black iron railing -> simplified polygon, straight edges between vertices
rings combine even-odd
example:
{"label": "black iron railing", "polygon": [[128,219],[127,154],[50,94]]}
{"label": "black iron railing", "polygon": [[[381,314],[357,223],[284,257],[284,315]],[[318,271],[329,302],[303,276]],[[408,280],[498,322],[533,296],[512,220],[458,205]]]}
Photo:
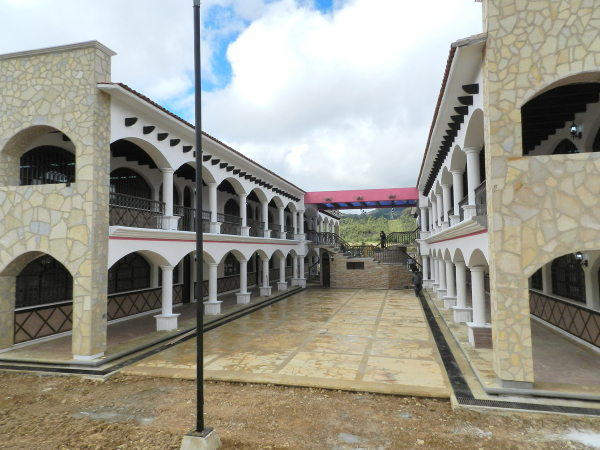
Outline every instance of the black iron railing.
{"label": "black iron railing", "polygon": [[387,245],[409,245],[414,243],[418,237],[419,230],[418,228],[413,231],[401,232],[394,232],[387,234],[386,239]]}
{"label": "black iron railing", "polygon": [[[241,281],[239,273],[235,275],[228,276],[222,277],[217,279],[217,294],[228,292],[240,289],[241,284],[240,283]],[[252,272],[247,274],[247,286],[249,287],[257,285],[257,272]],[[209,293],[209,280],[204,280],[203,285],[203,293],[204,297],[208,297]]]}
{"label": "black iron railing", "polygon": [[487,210],[486,187],[486,182],[485,180],[475,189],[475,193],[476,215],[479,216],[487,216]]}
{"label": "black iron railing", "polygon": [[463,207],[469,204],[468,203],[468,196],[467,194],[459,203],[459,210],[460,220],[461,222],[465,219]]}
{"label": "black iron railing", "polygon": [[284,227],[285,235],[285,239],[292,240],[294,239],[294,227],[290,226],[286,226]]}
{"label": "black iron railing", "polygon": [[14,314],[14,343],[16,344],[72,330],[72,320],[73,302],[69,301],[56,304],[46,305],[16,310]]}
{"label": "black iron railing", "polygon": [[[270,237],[273,238],[280,239],[282,234],[279,230],[275,229],[272,229],[270,233]],[[274,225],[274,227],[279,227],[276,225]]]}
{"label": "black iron railing", "polygon": [[164,213],[165,203],[137,197],[121,194],[111,193],[109,201],[109,224],[112,226],[121,226],[158,229],[162,229],[162,220]]}
{"label": "black iron railing", "polygon": [[587,342],[597,347],[600,347],[600,312],[592,310],[586,307],[578,305],[552,297],[530,290],[529,294],[530,310],[531,314]]}
{"label": "black iron railing", "polygon": [[211,215],[211,211],[202,211],[202,224],[203,232],[208,233],[210,232]]}
{"label": "black iron railing", "polygon": [[173,205],[173,212],[175,216],[179,216],[180,218],[178,222],[178,231],[196,231],[196,213],[195,215],[196,209],[194,208],[186,207],[178,205]]}
{"label": "black iron railing", "polygon": [[264,222],[256,220],[251,219],[247,219],[247,226],[250,227],[249,231],[249,235],[253,237],[264,237]]}
{"label": "black iron railing", "polygon": [[241,227],[242,219],[239,217],[227,214],[219,213],[217,215],[217,221],[221,223],[221,234],[236,235],[241,235]]}

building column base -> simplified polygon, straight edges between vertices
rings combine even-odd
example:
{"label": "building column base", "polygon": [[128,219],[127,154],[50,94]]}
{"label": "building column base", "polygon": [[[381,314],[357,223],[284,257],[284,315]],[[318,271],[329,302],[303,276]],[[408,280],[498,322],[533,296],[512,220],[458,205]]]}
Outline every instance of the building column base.
{"label": "building column base", "polygon": [[431,284],[431,287],[434,293],[436,293],[440,285],[439,283],[435,283],[435,282]]}
{"label": "building column base", "polygon": [[272,288],[270,286],[268,287],[260,287],[260,296],[262,297],[266,297],[271,296],[271,292]]}
{"label": "building column base", "polygon": [[178,216],[163,216],[162,221],[162,229],[167,230],[177,230],[178,228],[178,224],[180,217]]}
{"label": "building column base", "polygon": [[474,205],[465,205],[463,206],[464,216],[464,220],[467,220],[476,215],[476,206]]}
{"label": "building column base", "polygon": [[436,292],[437,292],[437,296],[439,300],[443,300],[447,291],[447,289],[440,289],[439,286]]}
{"label": "building column base", "polygon": [[450,226],[453,226],[459,223],[460,223],[460,216],[458,215],[451,215],[450,217],[449,215],[450,221]]}
{"label": "building column base", "polygon": [[297,286],[298,284],[298,278],[292,278],[291,281],[291,286]]}
{"label": "building column base", "polygon": [[287,290],[287,282],[278,282],[277,285],[277,287],[279,291],[283,291]]}
{"label": "building column base", "polygon": [[241,227],[241,236],[249,236],[250,227]]}
{"label": "building column base", "polygon": [[473,322],[467,322],[467,326],[469,327],[468,333],[469,339],[470,344],[475,348],[485,348],[492,349],[492,331],[491,324],[486,324],[483,326],[474,324]]}
{"label": "building column base", "polygon": [[250,303],[251,293],[237,293],[236,296],[237,300],[237,304],[248,304]]}
{"label": "building column base", "polygon": [[222,301],[205,301],[207,302],[203,302],[205,306],[205,315],[220,315],[221,311],[221,305]]}
{"label": "building column base", "polygon": [[466,307],[462,308],[457,306],[452,307],[453,311],[453,319],[455,323],[463,323],[472,322],[472,307]]}
{"label": "building column base", "polygon": [[157,323],[157,331],[169,331],[176,330],[177,326],[178,318],[179,314],[164,315],[159,315],[155,316]]}
{"label": "building column base", "polygon": [[210,225],[210,233],[215,234],[220,234],[221,224],[221,222],[211,222]]}
{"label": "building column base", "polygon": [[271,236],[271,230],[264,230],[263,233],[264,233],[263,236],[265,238],[270,238]]}
{"label": "building column base", "polygon": [[423,280],[423,288],[431,288],[433,280],[432,280],[426,279],[428,280]]}
{"label": "building column base", "polygon": [[456,297],[449,297],[447,296],[443,298],[444,303],[444,307],[445,309],[449,309],[455,306],[457,301]]}
{"label": "building column base", "polygon": [[308,281],[304,278],[300,278],[298,279],[297,280],[297,286],[299,286],[303,288],[306,288],[306,281]]}
{"label": "building column base", "polygon": [[92,355],[73,355],[73,359],[75,360],[84,361],[89,361],[94,360],[100,358],[104,356],[104,352],[102,352]]}

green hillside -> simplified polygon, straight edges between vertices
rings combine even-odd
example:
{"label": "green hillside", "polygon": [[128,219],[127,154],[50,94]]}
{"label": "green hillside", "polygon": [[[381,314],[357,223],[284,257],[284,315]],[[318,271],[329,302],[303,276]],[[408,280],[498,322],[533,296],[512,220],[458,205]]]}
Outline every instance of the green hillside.
{"label": "green hillside", "polygon": [[417,228],[416,221],[410,214],[410,208],[400,210],[396,208],[393,214],[394,219],[390,221],[391,213],[391,209],[376,209],[364,215],[358,214],[344,214],[340,223],[340,232],[343,238],[350,243],[359,245],[366,244],[377,244],[380,240],[379,234],[382,230],[387,234],[392,232],[413,231]]}

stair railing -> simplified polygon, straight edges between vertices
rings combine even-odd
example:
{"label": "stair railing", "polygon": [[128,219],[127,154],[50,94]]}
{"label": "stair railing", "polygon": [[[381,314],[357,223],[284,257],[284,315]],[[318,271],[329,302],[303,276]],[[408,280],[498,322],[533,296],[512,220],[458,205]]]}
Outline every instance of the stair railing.
{"label": "stair railing", "polygon": [[[320,273],[319,269],[320,259],[316,259],[318,260],[313,265],[309,266],[307,271],[308,275],[308,281],[320,281]],[[315,267],[317,268],[316,273],[313,277],[313,270]]]}
{"label": "stair railing", "polygon": [[401,244],[408,245],[414,243],[418,237],[419,228],[418,228],[413,231],[399,232],[395,232],[389,233],[386,237],[386,241],[388,245],[392,245]]}

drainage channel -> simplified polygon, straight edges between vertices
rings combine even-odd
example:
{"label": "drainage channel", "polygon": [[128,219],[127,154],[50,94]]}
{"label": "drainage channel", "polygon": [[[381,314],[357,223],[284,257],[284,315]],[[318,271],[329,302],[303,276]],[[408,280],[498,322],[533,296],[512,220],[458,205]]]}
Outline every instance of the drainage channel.
{"label": "drainage channel", "polygon": [[446,370],[457,401],[459,405],[466,406],[536,412],[544,412],[581,415],[600,416],[600,409],[554,405],[536,404],[495,400],[476,399],[471,391],[457,362],[435,318],[427,301],[422,292],[419,297],[430,328]]}
{"label": "drainage channel", "polygon": [[[175,337],[168,343],[156,348],[113,365],[100,369],[86,369],[78,367],[49,367],[39,364],[0,364],[0,370],[31,372],[38,372],[71,375],[84,375],[105,376],[113,373],[127,366],[166,350],[196,337],[197,335],[197,328],[194,329]],[[270,306],[295,294],[301,291],[301,289],[296,289],[269,300],[253,305],[231,314],[203,325],[203,333],[217,328],[266,307]]]}

